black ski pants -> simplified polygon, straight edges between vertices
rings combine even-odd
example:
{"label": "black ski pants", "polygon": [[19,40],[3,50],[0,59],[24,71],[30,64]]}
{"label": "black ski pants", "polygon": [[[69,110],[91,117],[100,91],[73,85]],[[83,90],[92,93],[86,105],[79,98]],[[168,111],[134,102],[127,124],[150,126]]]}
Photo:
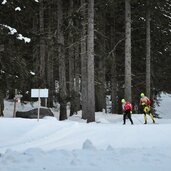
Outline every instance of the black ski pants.
{"label": "black ski pants", "polygon": [[129,110],[126,110],[123,116],[123,124],[126,124],[126,117],[128,117],[132,125],[133,123],[133,121],[131,117],[131,113],[129,112],[131,112],[130,108]]}

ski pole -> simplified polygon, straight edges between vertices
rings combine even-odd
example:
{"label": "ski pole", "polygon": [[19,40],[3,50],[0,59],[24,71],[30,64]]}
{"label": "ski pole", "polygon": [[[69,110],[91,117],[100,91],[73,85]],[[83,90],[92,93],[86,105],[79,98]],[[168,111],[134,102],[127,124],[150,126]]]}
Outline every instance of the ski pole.
{"label": "ski pole", "polygon": [[134,118],[136,118],[139,122],[143,124],[143,122],[141,120],[134,116]]}

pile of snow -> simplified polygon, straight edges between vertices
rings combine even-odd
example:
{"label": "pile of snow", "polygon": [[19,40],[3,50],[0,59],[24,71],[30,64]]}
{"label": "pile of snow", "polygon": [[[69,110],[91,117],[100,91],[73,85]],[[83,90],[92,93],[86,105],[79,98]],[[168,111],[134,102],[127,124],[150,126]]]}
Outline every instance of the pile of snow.
{"label": "pile of snow", "polygon": [[16,11],[21,11],[21,8],[20,7],[16,7],[15,10]]}
{"label": "pile of snow", "polygon": [[[6,171],[19,170],[24,170],[29,171],[34,170],[38,171],[45,170],[51,171],[60,170],[69,170],[73,171],[81,170],[102,171],[106,170],[111,171],[114,169],[118,171],[129,170],[133,171],[156,170],[154,171],[170,170],[171,168],[170,164],[171,160],[171,140],[170,136],[171,128],[171,123],[151,124],[151,122],[147,125],[143,125],[143,115],[135,115],[141,122],[137,120],[133,117],[135,125],[131,125],[127,120],[127,125],[122,126],[122,116],[117,116],[116,120],[112,119],[110,123],[92,123],[88,124],[81,122],[70,120],[60,122],[54,117],[47,117],[38,121],[34,119],[6,118],[0,118],[0,170]],[[161,123],[158,118],[157,123]]]}
{"label": "pile of snow", "polygon": [[1,4],[3,5],[7,3],[7,0],[3,0]]}
{"label": "pile of snow", "polygon": [[[7,3],[7,0],[3,0],[1,4],[4,5]],[[33,0],[38,3],[40,1],[38,0]]]}
{"label": "pile of snow", "polygon": [[25,37],[21,34],[18,34],[17,39],[20,40],[24,40],[25,43],[30,43],[31,39],[27,37]]}

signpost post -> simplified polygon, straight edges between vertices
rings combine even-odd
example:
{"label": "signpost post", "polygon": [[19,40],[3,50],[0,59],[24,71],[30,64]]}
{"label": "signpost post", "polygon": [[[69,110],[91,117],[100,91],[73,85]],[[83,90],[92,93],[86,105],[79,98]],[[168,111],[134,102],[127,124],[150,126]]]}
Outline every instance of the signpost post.
{"label": "signpost post", "polygon": [[41,103],[40,94],[40,89],[38,89],[38,120],[39,122],[40,110]]}
{"label": "signpost post", "polygon": [[37,120],[39,121],[40,112],[41,100],[40,98],[48,98],[48,89],[31,89],[31,97],[34,98],[38,98],[38,116]]}
{"label": "signpost post", "polygon": [[14,100],[14,104],[13,117],[16,117],[16,109],[17,103],[20,103],[20,101],[23,96],[24,95],[18,94],[17,93],[17,89],[15,89],[15,95]]}

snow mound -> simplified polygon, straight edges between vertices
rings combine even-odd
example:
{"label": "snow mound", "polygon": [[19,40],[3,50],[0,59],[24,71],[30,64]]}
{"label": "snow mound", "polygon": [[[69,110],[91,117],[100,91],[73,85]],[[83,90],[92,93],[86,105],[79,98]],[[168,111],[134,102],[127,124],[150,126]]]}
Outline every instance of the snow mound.
{"label": "snow mound", "polygon": [[96,150],[96,149],[92,142],[88,139],[84,141],[86,142],[83,143],[82,149],[85,150]]}

